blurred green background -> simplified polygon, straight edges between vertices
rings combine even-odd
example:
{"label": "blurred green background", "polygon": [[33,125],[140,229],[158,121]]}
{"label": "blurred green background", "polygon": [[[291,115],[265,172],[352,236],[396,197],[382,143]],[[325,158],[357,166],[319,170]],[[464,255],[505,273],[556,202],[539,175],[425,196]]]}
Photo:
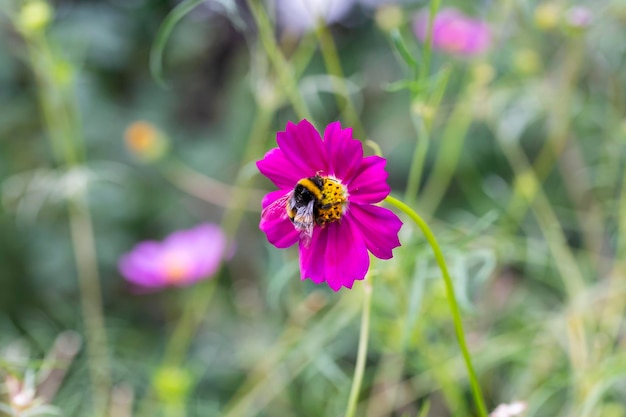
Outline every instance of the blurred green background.
{"label": "blurred green background", "polygon": [[[339,293],[299,280],[297,251],[272,248],[258,229],[261,195],[274,187],[257,173],[253,163],[275,144],[275,132],[302,117],[292,97],[299,96],[313,116],[319,130],[334,119],[353,126],[361,139],[376,142],[365,151],[385,155],[393,194],[411,203],[430,223],[441,244],[455,282],[469,344],[489,409],[518,399],[528,403],[527,416],[626,416],[626,359],[624,348],[626,192],[625,53],[626,1],[441,1],[440,7],[454,7],[488,23],[494,40],[488,53],[466,59],[435,50],[428,68],[423,66],[428,53],[412,33],[413,17],[430,2],[347,1],[344,13],[317,32],[296,27],[302,17],[292,11],[281,21],[281,3],[227,0],[202,2],[175,22],[171,13],[193,2],[133,0],[49,2],[52,14],[47,25],[23,14],[28,1],[1,0],[0,23],[0,353],[0,373],[23,376],[27,369],[37,369],[59,333],[74,329],[84,341],[52,403],[68,416],[102,415],[90,393],[115,387],[134,399],[133,414],[110,410],[107,415],[228,416],[341,416],[346,405],[357,351],[362,283]],[[476,415],[436,264],[418,229],[406,219],[393,260],[373,264],[374,291],[367,366],[357,416],[471,416]],[[117,259],[141,240],[156,239],[203,222],[223,223],[238,248],[212,283],[145,294],[134,292],[117,271]],[[147,160],[124,143],[125,130],[139,119],[151,123],[169,143],[164,155]],[[188,328],[189,349],[175,366],[163,362],[163,353],[180,317],[186,317],[191,303],[200,313]],[[89,352],[89,326],[84,307],[93,291],[102,302],[106,351]],[[83,254],[94,261],[101,289],[81,290],[75,262]],[[262,5],[283,64],[263,39],[264,27],[249,4]],[[77,162],[59,157],[50,128],[69,138]],[[397,49],[404,46],[426,72],[411,70]],[[97,254],[94,260],[75,242],[89,242],[92,228]],[[95,388],[88,363],[91,359],[105,376]],[[342,73],[328,64],[336,47]],[[426,144],[422,163],[414,152],[418,143]],[[163,33],[164,22],[174,24],[172,33]],[[423,173],[417,182],[411,170]]]}

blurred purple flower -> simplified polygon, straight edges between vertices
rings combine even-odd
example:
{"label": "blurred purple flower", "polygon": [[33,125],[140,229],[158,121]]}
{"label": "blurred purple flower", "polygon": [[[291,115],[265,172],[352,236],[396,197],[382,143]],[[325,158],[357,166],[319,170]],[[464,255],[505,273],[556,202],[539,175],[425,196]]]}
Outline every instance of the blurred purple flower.
{"label": "blurred purple flower", "polygon": [[203,279],[209,278],[216,273],[222,261],[226,256],[227,247],[226,238],[219,226],[206,223],[190,229],[177,231],[171,234],[163,242],[145,241],[138,244],[129,252],[121,257],[118,264],[120,272],[129,282],[145,289],[158,289],[169,286],[187,286]]}
{"label": "blurred purple flower", "polygon": [[[491,34],[488,26],[485,22],[475,19],[466,16],[456,9],[450,8],[439,10],[433,21],[432,38],[432,44],[433,48],[449,53],[469,57],[481,54],[487,50],[491,43]],[[423,11],[416,18],[414,22],[414,30],[419,40],[425,43],[427,36],[429,17],[428,11]]]}
{"label": "blurred purple flower", "polygon": [[565,15],[566,21],[569,26],[574,29],[585,29],[589,27],[592,23],[593,19],[593,14],[591,10],[583,6],[573,6],[567,10]]}

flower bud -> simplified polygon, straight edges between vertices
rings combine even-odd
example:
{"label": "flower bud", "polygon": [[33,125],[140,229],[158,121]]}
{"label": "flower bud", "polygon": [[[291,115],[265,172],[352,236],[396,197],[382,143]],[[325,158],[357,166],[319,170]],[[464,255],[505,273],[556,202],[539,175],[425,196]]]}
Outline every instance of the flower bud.
{"label": "flower bud", "polygon": [[495,72],[494,67],[487,63],[483,62],[477,64],[472,67],[472,81],[475,86],[480,87],[485,86],[491,82],[495,76]]}
{"label": "flower bud", "polygon": [[582,6],[575,6],[568,9],[565,14],[565,28],[574,34],[582,32],[589,28],[593,20],[593,14],[590,9]]}
{"label": "flower bud", "polygon": [[534,18],[535,25],[540,29],[546,30],[550,30],[555,28],[558,26],[561,16],[562,11],[560,6],[556,4],[552,3],[546,3],[539,6],[535,9]]}
{"label": "flower bud", "polygon": [[514,68],[524,75],[531,75],[535,74],[540,70],[541,64],[540,58],[536,51],[529,49],[523,49],[515,52],[513,59],[513,64]]}
{"label": "flower bud", "polygon": [[187,397],[192,386],[192,378],[188,371],[175,367],[167,367],[159,369],[153,378],[153,385],[159,399],[168,404],[178,404],[183,402]]}
{"label": "flower bud", "polygon": [[40,32],[49,24],[53,14],[52,9],[46,1],[40,0],[33,0],[24,4],[18,16],[18,21],[17,23],[23,34],[27,36]]}
{"label": "flower bud", "polygon": [[393,4],[388,4],[382,6],[378,8],[375,14],[375,21],[382,31],[388,32],[402,25],[403,21],[403,13],[402,9],[398,6]]}

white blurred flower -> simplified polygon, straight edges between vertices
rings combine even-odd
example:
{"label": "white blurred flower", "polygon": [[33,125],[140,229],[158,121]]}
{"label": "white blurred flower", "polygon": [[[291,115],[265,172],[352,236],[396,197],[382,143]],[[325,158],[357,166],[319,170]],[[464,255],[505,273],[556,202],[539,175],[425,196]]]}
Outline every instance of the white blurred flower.
{"label": "white blurred flower", "polygon": [[329,24],[339,21],[346,17],[356,0],[277,0],[278,22],[284,27],[295,32],[306,32],[313,29],[316,25],[318,20],[322,20]]}
{"label": "white blurred flower", "polygon": [[288,30],[298,33],[303,33],[314,29],[320,19],[327,24],[335,23],[346,19],[353,7],[359,4],[365,8],[374,9],[381,5],[391,3],[398,3],[407,0],[297,0],[276,0],[277,16],[279,24]]}
{"label": "white blurred flower", "polygon": [[518,401],[508,404],[500,404],[488,417],[514,417],[519,416],[526,410],[527,406],[526,402]]}

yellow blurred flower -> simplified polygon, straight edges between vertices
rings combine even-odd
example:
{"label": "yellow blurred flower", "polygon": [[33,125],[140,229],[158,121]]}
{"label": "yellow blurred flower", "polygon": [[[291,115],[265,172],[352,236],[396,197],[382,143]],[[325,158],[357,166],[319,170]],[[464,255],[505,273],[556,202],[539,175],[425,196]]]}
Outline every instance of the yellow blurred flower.
{"label": "yellow blurred flower", "polygon": [[130,125],[126,130],[124,135],[127,148],[137,157],[141,160],[147,162],[153,162],[161,158],[167,150],[168,144],[166,139],[162,134],[155,126],[148,122],[142,121],[137,121]]}
{"label": "yellow blurred flower", "polygon": [[536,74],[540,70],[541,66],[541,62],[540,57],[537,52],[531,49],[522,49],[515,52],[513,59],[513,63],[514,67],[521,73],[525,75],[529,75]]}
{"label": "yellow blurred flower", "polygon": [[553,29],[557,27],[560,21],[562,13],[562,10],[560,6],[554,3],[545,3],[537,7],[534,14],[534,21],[536,26],[541,29],[548,30]]}
{"label": "yellow blurred flower", "polygon": [[481,87],[485,86],[491,82],[496,75],[495,70],[491,65],[485,62],[482,62],[477,64],[472,67],[472,80],[475,86]]}
{"label": "yellow blurred flower", "polygon": [[23,34],[27,36],[39,32],[45,28],[52,18],[53,12],[51,7],[46,1],[40,0],[33,0],[24,4],[18,16],[18,25]]}

